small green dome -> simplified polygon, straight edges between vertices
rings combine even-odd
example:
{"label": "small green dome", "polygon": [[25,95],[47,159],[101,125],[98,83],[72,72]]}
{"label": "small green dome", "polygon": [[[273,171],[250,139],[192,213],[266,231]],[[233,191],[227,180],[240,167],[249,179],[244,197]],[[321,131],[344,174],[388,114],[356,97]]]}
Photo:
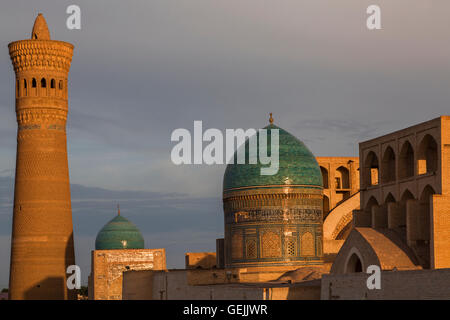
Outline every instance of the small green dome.
{"label": "small green dome", "polygon": [[144,240],[142,235],[136,226],[127,219],[120,215],[118,215],[110,221],[101,229],[96,238],[95,245],[95,250],[129,249],[144,249]]}
{"label": "small green dome", "polygon": [[272,129],[279,129],[279,168],[278,173],[271,175],[261,175],[260,167],[269,167],[269,165],[255,164],[249,164],[249,139],[240,148],[245,147],[246,164],[236,164],[237,150],[234,155],[235,163],[227,165],[224,176],[223,185],[224,191],[236,188],[287,185],[285,184],[320,188],[323,186],[320,168],[315,157],[310,150],[306,147],[304,143],[286,131],[272,124],[263,128],[268,130],[267,135],[268,153],[270,156],[270,138]]}

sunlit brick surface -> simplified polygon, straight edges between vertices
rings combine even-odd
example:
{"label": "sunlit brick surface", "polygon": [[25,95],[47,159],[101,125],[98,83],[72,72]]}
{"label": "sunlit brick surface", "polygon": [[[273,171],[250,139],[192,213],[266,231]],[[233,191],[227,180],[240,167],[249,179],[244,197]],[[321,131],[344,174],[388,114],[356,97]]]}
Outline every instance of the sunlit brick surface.
{"label": "sunlit brick surface", "polygon": [[16,110],[18,126],[14,208],[11,252],[10,285],[9,289],[10,299],[75,299],[75,293],[66,287],[66,267],[75,264],[66,137],[66,123],[68,107],[67,79],[74,47],[68,43],[51,40],[43,15],[39,15],[35,22],[31,39],[18,41],[9,44],[9,50],[16,77]]}

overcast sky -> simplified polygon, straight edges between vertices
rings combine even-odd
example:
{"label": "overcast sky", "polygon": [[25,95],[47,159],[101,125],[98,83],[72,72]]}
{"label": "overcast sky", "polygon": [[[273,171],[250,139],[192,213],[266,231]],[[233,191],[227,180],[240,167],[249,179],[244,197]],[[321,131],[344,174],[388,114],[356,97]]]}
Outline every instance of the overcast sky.
{"label": "overcast sky", "polygon": [[[97,232],[115,213],[116,202],[121,201],[122,212],[143,231],[147,248],[166,247],[169,267],[183,267],[184,251],[215,251],[215,239],[223,234],[221,191],[224,166],[174,166],[170,160],[170,133],[177,128],[193,129],[193,120],[202,120],[204,128],[258,128],[266,125],[269,111],[274,113],[275,123],[304,141],[316,156],[358,156],[358,142],[449,113],[450,91],[450,3],[445,0],[366,1],[362,0],[215,0],[79,1],[9,1],[3,0],[0,5],[0,140],[0,206],[0,286],[6,286],[8,281],[9,257],[16,141],[16,124],[14,106],[14,75],[9,58],[7,44],[12,41],[29,38],[36,14],[41,11],[47,20],[52,38],[73,43],[75,48],[69,80],[68,149],[72,189],[77,259],[85,280],[89,271],[89,256]],[[366,9],[371,3],[381,6],[382,30],[369,31],[366,27]],[[68,30],[66,9],[72,3],[81,7],[81,30]]]}

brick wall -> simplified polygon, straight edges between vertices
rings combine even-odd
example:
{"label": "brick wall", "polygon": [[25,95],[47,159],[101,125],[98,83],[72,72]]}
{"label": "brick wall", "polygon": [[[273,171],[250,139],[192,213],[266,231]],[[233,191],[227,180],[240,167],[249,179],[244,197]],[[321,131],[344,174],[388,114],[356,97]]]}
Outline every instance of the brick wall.
{"label": "brick wall", "polygon": [[96,250],[92,251],[91,273],[90,278],[91,289],[89,299],[100,300],[122,300],[122,284],[123,272],[131,270],[166,270],[166,262],[165,249],[124,249],[122,250]]}
{"label": "brick wall", "polygon": [[185,268],[188,269],[195,269],[199,268],[203,269],[207,269],[211,268],[216,267],[217,262],[216,259],[216,253],[214,252],[189,252],[185,254]]}
{"label": "brick wall", "polygon": [[387,271],[381,272],[381,289],[368,290],[366,283],[369,275],[365,273],[359,273],[335,275],[331,274],[322,276],[321,293],[321,300],[358,300],[363,299],[378,300],[401,299],[450,299],[450,269],[440,269],[438,270],[422,270],[400,271]]}
{"label": "brick wall", "polygon": [[268,283],[250,284],[236,283],[209,285],[191,285],[189,275],[193,272],[190,270],[172,270],[163,272],[153,271],[132,271],[124,273],[123,300],[143,300],[147,299],[162,300],[269,300],[309,300],[313,299],[318,300],[320,297],[320,281],[316,280],[293,284],[279,283]]}

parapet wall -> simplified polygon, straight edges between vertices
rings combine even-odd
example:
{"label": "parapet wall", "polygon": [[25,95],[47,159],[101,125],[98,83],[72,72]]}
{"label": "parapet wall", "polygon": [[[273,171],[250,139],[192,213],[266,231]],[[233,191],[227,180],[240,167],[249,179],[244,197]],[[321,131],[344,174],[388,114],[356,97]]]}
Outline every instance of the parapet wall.
{"label": "parapet wall", "polygon": [[89,299],[98,300],[122,300],[122,282],[124,272],[134,270],[166,270],[166,260],[165,249],[120,249],[118,250],[96,250],[92,251],[92,256],[90,282],[90,290]]}
{"label": "parapet wall", "polygon": [[320,280],[307,281],[302,283],[237,283],[201,285],[191,285],[190,275],[192,270],[147,271],[134,271],[124,272],[123,295],[123,300],[145,300],[149,299],[156,300],[264,300],[318,300],[320,297]]}
{"label": "parapet wall", "polygon": [[340,275],[332,274],[322,276],[321,292],[321,300],[361,300],[365,299],[374,300],[391,300],[400,299],[404,300],[427,299],[450,299],[450,269],[440,269],[436,270],[387,271],[381,273],[381,289],[368,290],[367,285],[367,280],[370,275],[365,273],[342,274]]}

